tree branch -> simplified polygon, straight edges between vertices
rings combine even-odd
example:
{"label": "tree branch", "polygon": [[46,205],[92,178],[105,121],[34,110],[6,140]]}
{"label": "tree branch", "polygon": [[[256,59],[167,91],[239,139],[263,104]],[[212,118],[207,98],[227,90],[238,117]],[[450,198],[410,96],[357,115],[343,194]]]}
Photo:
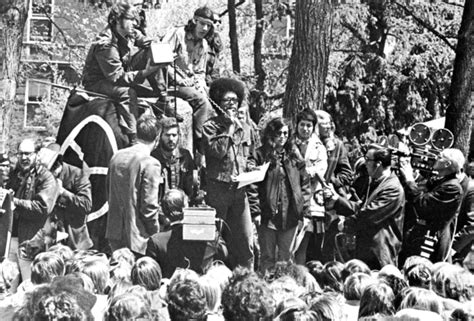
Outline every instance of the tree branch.
{"label": "tree branch", "polygon": [[71,47],[71,45],[68,41],[66,36],[64,32],[56,23],[49,14],[44,8],[41,8],[42,14],[43,12],[48,19],[56,28],[59,31],[63,38],[65,42],[68,47]]}
{"label": "tree branch", "polygon": [[456,51],[456,46],[455,46],[449,42],[448,38],[439,32],[433,27],[425,21],[419,17],[414,14],[412,10],[411,10],[406,6],[396,1],[392,2],[401,8],[418,23],[432,33],[449,46],[452,50]]}
{"label": "tree branch", "polygon": [[341,21],[341,25],[346,28],[360,41],[361,41],[364,46],[367,44],[367,41],[357,29],[349,23],[345,21]]}

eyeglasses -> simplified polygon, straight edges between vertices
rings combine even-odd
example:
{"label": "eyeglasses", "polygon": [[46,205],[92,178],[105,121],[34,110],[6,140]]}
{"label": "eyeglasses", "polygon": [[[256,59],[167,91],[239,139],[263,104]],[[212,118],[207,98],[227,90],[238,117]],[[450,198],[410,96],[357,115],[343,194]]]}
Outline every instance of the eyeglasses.
{"label": "eyeglasses", "polygon": [[34,152],[18,152],[17,155],[20,156],[27,156],[27,157],[32,155]]}
{"label": "eyeglasses", "polygon": [[277,133],[280,137],[281,135],[288,136],[289,132],[287,131],[280,131]]}
{"label": "eyeglasses", "polygon": [[239,100],[237,99],[239,98],[229,97],[231,98],[226,98],[222,99],[222,103],[228,104],[229,103],[237,104]]}

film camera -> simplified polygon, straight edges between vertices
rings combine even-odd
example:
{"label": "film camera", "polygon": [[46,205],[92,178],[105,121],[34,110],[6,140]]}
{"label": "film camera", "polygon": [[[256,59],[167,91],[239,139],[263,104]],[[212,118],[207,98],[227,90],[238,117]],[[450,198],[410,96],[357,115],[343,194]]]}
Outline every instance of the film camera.
{"label": "film camera", "polygon": [[400,157],[410,157],[412,167],[421,171],[431,173],[433,170],[433,166],[441,151],[452,146],[454,142],[454,136],[452,132],[444,128],[434,130],[423,123],[418,123],[413,125],[408,134],[409,144],[409,151],[399,149],[398,146],[395,147],[388,141],[388,147],[392,152],[392,154],[395,158],[396,169],[398,167]]}

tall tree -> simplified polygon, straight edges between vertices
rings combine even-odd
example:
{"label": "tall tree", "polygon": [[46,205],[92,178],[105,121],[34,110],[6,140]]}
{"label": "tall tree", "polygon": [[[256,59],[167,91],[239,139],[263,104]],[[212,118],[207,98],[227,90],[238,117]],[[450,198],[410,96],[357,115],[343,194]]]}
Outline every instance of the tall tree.
{"label": "tall tree", "polygon": [[290,60],[288,77],[284,99],[283,111],[284,117],[291,119],[299,111],[307,107],[315,109],[321,109],[324,101],[324,96],[325,82],[327,74],[330,49],[330,37],[332,28],[333,14],[333,7],[330,0],[296,0],[295,17],[294,42]]}
{"label": "tall tree", "polygon": [[21,0],[10,0],[0,4],[0,11],[1,19],[0,26],[2,34],[0,40],[2,53],[0,57],[2,57],[2,70],[0,78],[0,105],[1,109],[0,126],[0,138],[4,143],[8,140],[10,132],[10,125],[12,112],[15,105],[14,99],[16,95],[16,91],[18,80],[18,75],[20,68],[20,60],[22,43],[24,27],[26,22],[29,1]]}
{"label": "tall tree", "polygon": [[255,33],[254,44],[254,67],[257,78],[256,84],[255,88],[260,91],[264,91],[264,84],[266,75],[265,71],[263,67],[262,54],[262,45],[263,41],[264,25],[265,21],[264,19],[263,4],[263,0],[255,0],[256,27]]}
{"label": "tall tree", "polygon": [[458,35],[458,41],[451,85],[449,95],[449,104],[446,113],[445,127],[453,132],[454,136],[454,146],[462,151],[466,156],[469,151],[469,146],[472,124],[472,109],[471,100],[472,88],[471,84],[473,68],[472,67],[472,61],[474,53],[474,1],[467,0],[465,3],[460,29]]}
{"label": "tall tree", "polygon": [[236,18],[236,4],[235,0],[228,0],[229,27],[229,34],[231,51],[233,72],[240,73],[240,65],[239,48],[237,31]]}

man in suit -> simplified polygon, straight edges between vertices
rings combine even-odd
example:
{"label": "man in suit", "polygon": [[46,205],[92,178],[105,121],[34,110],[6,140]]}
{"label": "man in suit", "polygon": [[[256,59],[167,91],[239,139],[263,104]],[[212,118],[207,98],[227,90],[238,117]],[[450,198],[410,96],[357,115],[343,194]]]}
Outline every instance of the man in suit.
{"label": "man in suit", "polygon": [[137,122],[137,144],[119,151],[111,158],[106,184],[109,207],[109,211],[107,220],[106,237],[109,241],[112,251],[124,247],[128,248],[139,256],[145,254],[147,241],[149,237],[158,231],[158,211],[159,207],[158,198],[159,185],[162,183],[161,166],[158,160],[149,155],[155,148],[158,142],[160,129],[157,119],[150,115],[142,115]]}
{"label": "man in suit", "polygon": [[171,222],[169,228],[165,231],[157,233],[149,239],[147,248],[146,255],[152,257],[159,263],[164,277],[169,279],[177,268],[189,268],[201,274],[205,272],[205,268],[215,260],[219,260],[224,261],[227,256],[227,248],[224,241],[217,231],[215,241],[199,241],[183,240],[183,226],[181,222],[183,215],[183,208],[186,207],[188,202],[187,197],[183,191],[176,189],[170,189],[164,195],[162,201],[162,209],[164,214]]}
{"label": "man in suit", "polygon": [[403,188],[398,178],[391,170],[391,152],[387,149],[374,145],[370,145],[365,157],[366,166],[371,182],[365,197],[360,201],[351,201],[337,194],[334,190],[325,189],[325,197],[334,201],[334,207],[338,214],[346,216],[344,224],[345,230],[356,235],[356,243],[355,258],[362,260],[372,269],[379,269],[388,264],[397,265],[397,258],[401,248],[402,240],[402,233],[404,214],[405,196]]}

